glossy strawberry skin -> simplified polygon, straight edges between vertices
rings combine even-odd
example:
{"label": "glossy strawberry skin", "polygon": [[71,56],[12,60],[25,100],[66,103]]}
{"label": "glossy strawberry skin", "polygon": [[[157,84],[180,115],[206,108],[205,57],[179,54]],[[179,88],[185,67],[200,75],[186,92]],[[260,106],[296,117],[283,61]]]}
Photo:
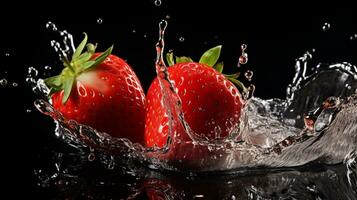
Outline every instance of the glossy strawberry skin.
{"label": "glossy strawberry skin", "polygon": [[[220,140],[226,138],[231,131],[236,128],[241,113],[242,103],[241,95],[235,86],[221,74],[215,70],[203,64],[191,62],[177,64],[169,67],[169,76],[178,90],[178,94],[182,102],[182,108],[186,122],[195,133],[210,140],[216,139]],[[167,123],[168,117],[165,109],[161,104],[162,95],[157,77],[150,86],[147,96],[147,102],[145,126],[145,142],[148,147],[158,146],[163,147],[166,142],[169,128]],[[186,133],[181,130],[176,135],[180,141],[189,141],[191,140]]]}
{"label": "glossy strawberry skin", "polygon": [[[134,142],[143,143],[145,111],[145,95],[141,86],[140,82],[132,69],[125,61],[118,57],[110,54],[104,61],[92,70],[84,72],[77,77],[72,89],[70,96],[65,104],[62,103],[63,91],[59,92],[53,94],[52,99],[53,106],[63,114],[67,119],[71,119],[83,124],[88,125],[100,131],[105,132],[114,137],[125,137]],[[93,59],[99,56],[97,52],[92,58]]]}

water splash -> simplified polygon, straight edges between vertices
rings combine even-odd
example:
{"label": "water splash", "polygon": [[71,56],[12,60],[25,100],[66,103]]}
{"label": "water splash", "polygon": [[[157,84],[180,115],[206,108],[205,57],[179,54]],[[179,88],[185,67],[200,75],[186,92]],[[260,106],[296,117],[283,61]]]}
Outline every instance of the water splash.
{"label": "water splash", "polygon": [[[309,62],[312,58],[311,54],[308,52],[296,60],[295,68],[296,72],[292,83],[287,88],[287,101],[288,107],[284,114],[285,117],[296,121],[295,126],[300,127],[304,127],[304,118],[301,117],[301,113],[307,114],[312,113],[327,99],[332,96],[335,97],[345,98],[355,94],[357,86],[356,79],[357,81],[357,67],[347,62],[332,64],[325,64],[321,63],[313,68],[309,68]],[[332,80],[334,84],[330,84]],[[300,116],[299,120],[296,116]]]}
{"label": "water splash", "polygon": [[62,43],[55,40],[53,40],[51,41],[51,45],[59,56],[60,60],[65,61],[69,63],[71,55],[72,55],[75,50],[75,48],[73,40],[73,36],[65,30],[62,31],[58,29],[56,25],[50,21],[46,23],[46,27],[47,29],[56,33],[62,38]]}
{"label": "water splash", "polygon": [[[317,155],[313,152],[320,148],[319,152],[332,153],[324,151],[326,147],[326,141],[332,140],[331,135],[337,133],[329,133],[329,138],[324,138],[323,142],[319,141],[312,145],[311,142],[318,139],[319,135],[307,135],[308,130],[303,130],[292,127],[282,119],[281,113],[283,109],[281,100],[266,101],[253,98],[242,118],[244,122],[242,125],[245,134],[243,143],[226,143],[221,146],[211,145],[185,143],[180,145],[180,148],[191,148],[193,153],[201,152],[201,156],[208,152],[211,155],[209,159],[202,159],[188,163],[169,163],[154,159],[166,155],[161,151],[154,151],[149,149],[145,149],[138,144],[134,145],[129,141],[125,139],[115,139],[104,133],[100,133],[87,126],[81,125],[71,121],[67,121],[45,101],[41,100],[35,102],[35,106],[42,112],[57,120],[58,124],[56,131],[56,136],[75,146],[90,146],[98,150],[105,152],[110,152],[110,154],[116,156],[116,162],[126,156],[129,156],[131,162],[148,163],[151,168],[161,168],[172,170],[194,169],[199,170],[224,170],[264,165],[269,166],[292,166],[301,165],[312,161],[322,154]],[[352,140],[345,137],[344,145],[346,150],[356,147],[352,144],[347,142]],[[335,147],[334,152],[343,151],[340,147]],[[339,159],[337,155],[331,162],[338,162]],[[304,153],[300,148],[305,148],[308,153]],[[134,167],[126,162],[127,167]]]}
{"label": "water splash", "polygon": [[[297,92],[300,88],[301,89],[302,82],[307,79],[307,76],[306,76],[308,68],[307,65],[308,65],[308,61],[312,59],[312,55],[308,50],[305,54],[297,59],[296,58],[295,70],[295,74],[291,85],[290,83],[287,88],[287,98],[288,102],[291,102],[294,97],[296,90]],[[315,52],[315,50],[312,51]]]}
{"label": "water splash", "polygon": [[[355,142],[356,137],[352,134],[354,129],[355,119],[350,111],[353,107],[344,105],[354,105],[356,98],[341,101],[342,103],[323,102],[330,96],[341,97],[349,97],[357,87],[356,79],[357,75],[356,67],[347,63],[341,63],[329,65],[320,63],[311,74],[307,69],[307,61],[313,58],[309,52],[297,60],[296,67],[297,71],[293,81],[288,90],[288,96],[286,100],[273,99],[269,100],[263,100],[253,97],[249,99],[242,112],[241,120],[236,131],[231,134],[239,137],[230,137],[225,140],[212,142],[200,137],[192,131],[186,122],[181,107],[182,103],[174,84],[169,78],[168,70],[163,60],[164,45],[164,36],[168,21],[162,20],[159,24],[159,38],[156,48],[157,54],[155,67],[163,96],[162,102],[168,113],[169,136],[166,145],[162,148],[145,148],[124,138],[112,138],[108,134],[99,132],[90,127],[66,119],[45,100],[37,100],[34,106],[43,113],[50,116],[56,121],[57,127],[55,131],[56,136],[70,145],[80,149],[89,148],[87,159],[92,160],[99,160],[109,168],[124,167],[131,173],[135,175],[137,166],[147,166],[154,169],[202,171],[227,170],[265,166],[270,167],[284,167],[299,166],[320,159],[327,163],[341,163],[345,155],[355,149]],[[304,92],[311,85],[323,84],[326,79],[320,79],[327,74],[329,78],[334,77],[339,80],[338,84],[343,83],[342,91],[339,87],[328,90],[320,90],[313,94]],[[314,112],[314,118],[311,124],[311,129],[299,125],[298,120],[303,122],[310,108],[320,108],[319,112]],[[329,128],[335,123],[347,124],[347,122],[353,125],[348,132]],[[299,107],[300,98],[315,99],[311,107]],[[185,142],[179,141],[175,135],[179,133],[186,133],[193,141]],[[37,83],[37,88],[43,93],[47,94],[48,90],[41,79]],[[332,143],[327,141],[334,141],[337,134],[341,143]],[[254,92],[254,85],[250,85],[249,90]],[[242,53],[245,53],[246,46],[242,46]],[[345,116],[349,116],[349,121],[344,120]],[[185,149],[190,149],[189,155]],[[335,95],[328,93],[333,91]],[[196,155],[201,155],[198,159]]]}
{"label": "water splash", "polygon": [[[357,188],[357,159],[356,161],[357,155],[357,151],[353,151],[346,155],[344,162],[346,166],[347,170],[347,174],[346,174],[349,185],[353,188]],[[356,194],[357,196],[357,192],[356,190]]]}
{"label": "water splash", "polygon": [[165,47],[164,36],[167,25],[167,20],[162,20],[159,24],[159,38],[156,47],[157,56],[156,58],[155,67],[160,86],[162,94],[162,100],[163,104],[167,111],[168,117],[170,119],[168,123],[169,131],[169,135],[167,141],[167,143],[163,149],[165,153],[169,149],[174,149],[170,148],[170,144],[175,143],[175,137],[176,139],[175,133],[180,131],[188,134],[192,141],[195,141],[195,136],[193,135],[191,130],[183,118],[183,114],[181,106],[182,104],[181,100],[177,93],[177,89],[175,87],[173,82],[169,79],[169,75],[168,70],[163,59],[164,47]]}

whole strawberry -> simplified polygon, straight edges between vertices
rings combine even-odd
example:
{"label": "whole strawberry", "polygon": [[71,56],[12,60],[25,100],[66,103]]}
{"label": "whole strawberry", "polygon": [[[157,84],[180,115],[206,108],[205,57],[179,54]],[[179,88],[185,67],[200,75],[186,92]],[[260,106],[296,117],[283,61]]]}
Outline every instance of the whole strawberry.
{"label": "whole strawberry", "polygon": [[[129,65],[123,59],[111,54],[112,47],[101,53],[95,53],[95,46],[87,42],[87,34],[73,54],[71,61],[63,59],[64,69],[59,75],[46,79],[45,82],[49,88],[53,106],[64,115],[67,119],[71,119],[83,124],[88,125],[100,131],[105,132],[114,137],[125,137],[134,142],[143,143],[145,111],[145,96],[140,83],[136,75]],[[87,46],[87,51],[82,54],[82,50]]]}
{"label": "whole strawberry", "polygon": [[[233,83],[242,84],[236,80],[237,74],[224,76],[222,73],[223,67],[222,63],[216,63],[220,54],[221,46],[218,46],[205,52],[198,63],[187,57],[176,57],[176,64],[174,64],[173,55],[169,53],[167,56],[170,67],[168,68],[169,78],[173,81],[182,102],[182,110],[186,121],[194,133],[201,138],[211,141],[216,140],[224,140],[232,132],[237,131],[237,127],[239,120],[243,103],[240,93]],[[152,83],[147,94],[147,111],[145,125],[145,142],[148,147],[162,147],[166,144],[169,129],[168,125],[169,117],[161,101],[162,95],[158,79],[156,78]],[[176,130],[176,141],[191,141],[188,135],[183,130]],[[189,150],[179,150],[187,152]]]}

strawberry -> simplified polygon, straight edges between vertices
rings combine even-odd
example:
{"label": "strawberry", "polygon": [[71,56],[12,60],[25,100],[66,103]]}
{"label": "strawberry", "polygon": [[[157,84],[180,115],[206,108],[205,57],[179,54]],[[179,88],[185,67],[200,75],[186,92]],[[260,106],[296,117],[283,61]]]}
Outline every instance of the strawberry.
{"label": "strawberry", "polygon": [[[64,115],[67,119],[71,119],[83,124],[88,125],[100,131],[105,132],[114,137],[125,137],[134,142],[143,143],[145,111],[145,95],[138,79],[135,73],[125,61],[111,53],[113,47],[108,48],[103,54],[95,53],[95,46],[87,42],[87,34],[73,54],[71,61],[67,59],[62,59],[65,67],[60,75],[48,78],[44,81],[49,88],[53,106]],[[87,51],[82,53],[85,46],[87,47]]]}
{"label": "strawberry", "polygon": [[[224,140],[237,126],[240,116],[243,103],[240,92],[232,82],[244,87],[237,79],[239,73],[225,76],[221,73],[223,69],[223,63],[216,63],[220,54],[221,46],[217,46],[204,53],[198,63],[187,57],[176,57],[176,64],[174,64],[173,53],[168,53],[166,57],[170,66],[168,69],[170,81],[172,80],[182,102],[182,110],[186,121],[194,133],[200,137],[209,141],[216,140]],[[145,142],[148,147],[162,147],[166,144],[169,129],[168,124],[168,115],[161,101],[162,95],[158,79],[156,78],[152,83],[148,91],[147,96],[146,118],[145,125]],[[177,131],[175,139],[183,142],[192,141],[183,129]],[[179,148],[177,151],[186,151]]]}

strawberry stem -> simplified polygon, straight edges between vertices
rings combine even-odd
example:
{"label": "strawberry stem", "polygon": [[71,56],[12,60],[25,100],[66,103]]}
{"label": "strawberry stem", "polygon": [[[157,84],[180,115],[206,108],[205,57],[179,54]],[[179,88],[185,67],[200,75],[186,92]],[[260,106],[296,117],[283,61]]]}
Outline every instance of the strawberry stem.
{"label": "strawberry stem", "polygon": [[[50,95],[56,92],[62,91],[63,90],[64,92],[62,100],[62,103],[65,104],[70,96],[72,89],[77,77],[82,73],[86,71],[90,70],[94,68],[103,62],[112,52],[113,46],[109,47],[106,51],[101,54],[94,60],[92,60],[92,57],[95,52],[96,46],[98,46],[87,42],[88,38],[86,33],[84,33],[85,36],[81,43],[80,43],[72,56],[72,60],[70,62],[67,57],[62,60],[65,68],[62,71],[60,75],[55,76],[45,79],[45,84],[49,87],[50,91]],[[85,47],[87,47],[87,51],[83,53],[82,52]]]}

